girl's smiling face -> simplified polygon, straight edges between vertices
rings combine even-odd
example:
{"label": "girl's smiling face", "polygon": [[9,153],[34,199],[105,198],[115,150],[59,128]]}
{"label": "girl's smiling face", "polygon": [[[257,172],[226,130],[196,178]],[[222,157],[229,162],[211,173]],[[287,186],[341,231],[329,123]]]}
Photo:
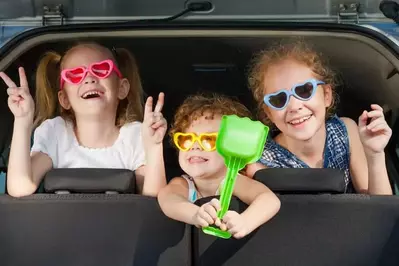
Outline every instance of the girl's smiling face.
{"label": "girl's smiling face", "polygon": [[[100,78],[91,74],[89,71],[80,84],[72,84],[68,82],[64,82],[64,87],[58,92],[60,104],[66,109],[72,109],[75,114],[98,115],[111,110],[116,112],[116,109],[120,100],[126,97],[129,91],[129,83],[126,79],[118,77],[115,71],[105,78]],[[115,63],[112,53],[104,48],[95,46],[78,46],[71,49],[67,54],[62,64],[62,70],[67,69],[73,69],[77,67],[83,67],[88,68],[91,64],[100,62],[109,59]]]}
{"label": "girl's smiling face", "polygon": [[[325,125],[326,113],[326,108],[332,104],[332,91],[330,85],[319,85],[314,89],[316,90],[313,97],[305,102],[292,96],[288,98],[288,103],[284,109],[278,110],[272,108],[264,104],[263,108],[269,118],[284,135],[293,139],[302,140],[308,140],[312,138],[320,128]],[[283,89],[290,90],[294,86],[301,84],[310,79],[319,79],[312,70],[304,65],[292,60],[286,60],[269,67],[264,77],[264,95],[274,93]]]}

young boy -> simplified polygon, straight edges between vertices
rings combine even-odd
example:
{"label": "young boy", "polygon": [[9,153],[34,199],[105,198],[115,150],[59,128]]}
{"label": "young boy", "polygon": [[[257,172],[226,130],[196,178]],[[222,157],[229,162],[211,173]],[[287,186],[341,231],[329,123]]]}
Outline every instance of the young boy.
{"label": "young boy", "polygon": [[193,203],[200,198],[218,195],[220,186],[226,174],[227,170],[223,158],[216,152],[216,140],[221,121],[222,115],[236,115],[240,117],[250,117],[251,115],[247,108],[240,103],[221,95],[214,95],[210,97],[196,95],[186,99],[177,111],[170,133],[179,152],[179,165],[186,174],[182,176],[173,178],[169,184],[161,190],[158,196],[158,200],[162,210],[170,218],[200,227],[204,227],[214,224],[222,229],[229,232],[236,238],[242,238],[273,217],[279,211],[280,202],[273,192],[261,183],[242,175],[237,176],[233,194],[249,206],[243,213],[239,214],[234,211],[228,211],[221,222],[217,217],[217,211],[221,208],[219,200],[215,199],[199,207]]}

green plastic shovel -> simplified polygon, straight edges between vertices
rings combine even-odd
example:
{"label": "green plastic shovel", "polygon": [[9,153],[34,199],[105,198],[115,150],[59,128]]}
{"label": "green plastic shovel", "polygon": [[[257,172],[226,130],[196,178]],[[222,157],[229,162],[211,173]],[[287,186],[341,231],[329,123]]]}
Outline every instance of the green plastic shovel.
{"label": "green plastic shovel", "polygon": [[[224,159],[227,169],[227,173],[220,192],[220,197],[221,209],[218,213],[218,218],[222,219],[228,210],[233,192],[235,181],[239,171],[244,168],[247,164],[256,162],[261,156],[269,130],[270,129],[259,121],[253,121],[248,118],[241,118],[235,115],[231,115],[227,116],[223,116],[222,119],[216,143],[216,148],[218,152]],[[231,234],[213,226],[202,227],[204,233],[226,239],[230,238]]]}

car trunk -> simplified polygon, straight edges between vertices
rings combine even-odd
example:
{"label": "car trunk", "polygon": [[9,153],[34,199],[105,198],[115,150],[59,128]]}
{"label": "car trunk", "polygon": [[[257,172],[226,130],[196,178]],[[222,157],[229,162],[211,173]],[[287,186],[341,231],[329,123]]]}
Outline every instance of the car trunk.
{"label": "car trunk", "polygon": [[[391,127],[396,120],[396,111],[399,106],[399,75],[395,74],[395,70],[399,69],[398,50],[395,39],[386,36],[373,29],[355,25],[349,25],[325,23],[313,23],[227,22],[185,21],[164,23],[149,22],[85,25],[77,25],[42,27],[21,34],[6,44],[0,51],[0,69],[7,72],[11,77],[17,80],[17,66],[24,66],[30,79],[32,95],[34,91],[34,78],[36,67],[41,55],[49,49],[63,51],[77,40],[92,40],[100,42],[110,47],[125,47],[132,51],[137,58],[146,95],[156,96],[162,90],[166,95],[164,111],[166,117],[170,123],[175,110],[185,97],[198,91],[214,91],[237,97],[254,112],[256,105],[247,86],[247,67],[253,54],[280,39],[292,36],[302,36],[311,43],[328,58],[333,68],[337,71],[342,82],[338,89],[340,100],[337,114],[357,119],[363,109],[374,103],[382,105],[389,116]],[[0,84],[0,98],[3,103],[1,110],[3,119],[1,132],[3,145],[9,143],[12,124],[12,115],[7,108],[5,84]],[[175,152],[166,138],[165,143],[166,168],[169,179],[179,173]],[[394,167],[390,169],[392,178],[398,176]],[[396,160],[396,156],[392,156],[392,160]]]}
{"label": "car trunk", "polygon": [[[128,1],[111,5],[112,1],[61,1],[57,0],[44,3],[64,3],[65,24],[42,27],[41,6],[39,1],[31,1],[31,10],[25,6],[26,1],[14,1],[3,10],[0,3],[0,18],[7,23],[19,23],[36,28],[15,36],[0,49],[0,71],[5,71],[14,80],[18,80],[17,66],[25,67],[33,96],[35,89],[34,75],[40,58],[47,50],[63,51],[78,40],[93,40],[108,46],[128,48],[137,58],[146,95],[156,96],[162,90],[166,95],[164,113],[169,123],[177,107],[187,96],[198,91],[214,91],[236,97],[255,113],[255,105],[247,85],[248,65],[253,54],[282,38],[303,37],[314,45],[328,59],[340,78],[338,115],[350,117],[356,121],[362,110],[374,102],[383,106],[394,134],[387,150],[388,171],[392,179],[398,180],[398,161],[396,153],[399,94],[399,75],[395,74],[399,66],[399,49],[397,40],[383,33],[375,27],[356,24],[374,21],[385,21],[385,17],[376,13],[377,1],[363,1],[363,12],[337,15],[338,1],[258,1],[248,5],[241,1],[214,1],[214,11],[208,14],[197,13],[179,21],[133,21],[110,24],[109,21],[121,21],[142,18],[163,18],[179,13],[184,7],[184,3],[177,1],[159,2],[155,9],[150,7],[151,1]],[[176,244],[182,235],[197,230],[173,223],[162,215],[156,202],[146,198],[128,195],[88,197],[53,195],[35,195],[30,198],[19,200],[2,198],[3,224],[0,225],[5,245],[4,262],[44,261],[62,265],[76,265],[76,261],[90,265],[126,265],[129,258],[134,265],[205,265],[207,261],[220,265],[265,264],[268,260],[288,264],[291,259],[299,265],[325,265],[328,260],[331,266],[339,259],[352,266],[366,261],[371,265],[395,265],[383,262],[385,258],[397,257],[392,250],[397,244],[397,219],[396,198],[344,198],[324,196],[318,197],[283,197],[283,207],[280,214],[263,228],[257,238],[248,238],[241,241],[217,241],[212,245],[195,235]],[[0,149],[5,148],[5,158],[11,141],[13,117],[7,106],[6,85],[0,81]],[[168,179],[180,173],[175,150],[165,137],[165,160]],[[239,263],[223,263],[234,256],[243,257]],[[48,24],[58,24],[59,17],[54,16]],[[25,249],[26,256],[18,256],[17,252]],[[101,22],[96,24],[81,23],[90,21]],[[380,258],[380,263],[368,258]],[[95,16],[90,15],[90,8],[94,10]]]}

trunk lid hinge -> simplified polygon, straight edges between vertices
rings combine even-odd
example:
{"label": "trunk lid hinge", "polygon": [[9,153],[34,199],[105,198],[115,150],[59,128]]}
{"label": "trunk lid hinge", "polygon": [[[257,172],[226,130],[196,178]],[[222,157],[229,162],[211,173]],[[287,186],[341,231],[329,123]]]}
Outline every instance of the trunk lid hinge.
{"label": "trunk lid hinge", "polygon": [[357,25],[359,22],[359,8],[360,4],[358,3],[340,3],[338,7],[338,23],[351,23],[355,22]]}
{"label": "trunk lid hinge", "polygon": [[60,4],[53,7],[50,7],[46,5],[43,6],[43,12],[42,21],[42,25],[45,26],[52,24],[61,25],[63,25],[65,16],[63,12],[63,8],[62,4]]}

